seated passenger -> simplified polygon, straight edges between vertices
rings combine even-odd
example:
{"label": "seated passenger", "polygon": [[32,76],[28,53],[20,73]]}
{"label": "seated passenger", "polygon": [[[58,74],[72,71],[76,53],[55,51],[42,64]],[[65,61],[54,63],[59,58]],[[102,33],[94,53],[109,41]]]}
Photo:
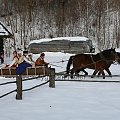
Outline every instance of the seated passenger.
{"label": "seated passenger", "polygon": [[8,68],[6,67],[10,68],[13,67],[17,67],[18,63],[18,59],[17,52],[15,50],[13,53],[13,59],[11,63],[12,64],[3,64],[2,68]]}
{"label": "seated passenger", "polygon": [[32,59],[33,55],[32,53],[28,53],[28,56],[27,57],[29,61],[34,62],[33,57]]}
{"label": "seated passenger", "polygon": [[50,64],[44,61],[45,55],[44,53],[41,53],[39,58],[35,61],[35,66],[44,66],[48,67],[48,64]]}
{"label": "seated passenger", "polygon": [[18,54],[18,58],[21,58],[22,56],[22,51],[19,51]]}
{"label": "seated passenger", "polygon": [[28,51],[23,51],[23,54],[19,59],[18,63],[18,67],[16,69],[16,74],[19,75],[23,74],[27,67],[31,67],[34,66],[34,62],[28,60],[27,55],[28,55]]}

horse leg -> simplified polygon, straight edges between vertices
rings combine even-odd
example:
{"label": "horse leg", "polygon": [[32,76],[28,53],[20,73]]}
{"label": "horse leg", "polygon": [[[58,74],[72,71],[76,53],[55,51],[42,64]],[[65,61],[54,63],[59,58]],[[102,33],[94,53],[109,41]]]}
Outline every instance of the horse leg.
{"label": "horse leg", "polygon": [[71,80],[73,78],[74,70],[72,67],[70,74],[71,72],[70,78],[71,76]]}
{"label": "horse leg", "polygon": [[65,79],[68,75],[69,77],[69,71],[66,71],[65,75],[64,76]]}
{"label": "horse leg", "polygon": [[79,72],[82,70],[80,69],[76,71],[75,74],[75,75],[79,76]]}
{"label": "horse leg", "polygon": [[83,68],[82,71],[86,74],[84,75],[88,75],[88,71],[87,73]]}
{"label": "horse leg", "polygon": [[98,70],[95,70],[92,75],[91,78],[95,78],[93,77],[97,74]]}
{"label": "horse leg", "polygon": [[105,74],[103,69],[102,71],[100,71],[102,74],[104,80],[105,78]]}
{"label": "horse leg", "polygon": [[69,75],[67,74],[65,74],[64,77],[65,78]]}
{"label": "horse leg", "polygon": [[100,76],[101,72],[100,71],[98,72],[98,71],[94,73],[94,76],[98,73],[98,76]]}
{"label": "horse leg", "polygon": [[102,75],[101,74],[100,70],[98,73],[98,76]]}
{"label": "horse leg", "polygon": [[[109,68],[104,69],[106,70],[110,77],[112,77],[112,75],[109,69]],[[100,73],[99,71],[98,76],[100,76],[101,72]]]}
{"label": "horse leg", "polygon": [[104,69],[106,70],[110,77],[112,77],[112,75],[109,69],[109,68]]}

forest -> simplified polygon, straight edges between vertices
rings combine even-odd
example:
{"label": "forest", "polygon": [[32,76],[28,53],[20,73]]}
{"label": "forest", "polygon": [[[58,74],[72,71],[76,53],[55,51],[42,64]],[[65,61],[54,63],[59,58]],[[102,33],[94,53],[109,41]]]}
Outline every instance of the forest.
{"label": "forest", "polygon": [[117,48],[120,47],[120,0],[0,0],[0,21],[6,25],[6,27],[10,29],[13,35],[14,35],[13,40],[9,40],[9,39],[6,41],[5,46],[6,51],[9,51],[11,49],[16,49],[19,47],[23,49],[25,49],[28,45],[31,40],[33,40],[43,38],[66,36],[82,36],[87,37],[95,43],[96,47],[100,50],[102,50],[108,48],[113,47]]}

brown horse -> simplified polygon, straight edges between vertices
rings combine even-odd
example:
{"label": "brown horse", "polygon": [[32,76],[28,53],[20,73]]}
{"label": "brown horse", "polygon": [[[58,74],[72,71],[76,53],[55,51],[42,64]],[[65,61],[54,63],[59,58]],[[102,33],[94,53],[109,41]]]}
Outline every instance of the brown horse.
{"label": "brown horse", "polygon": [[76,73],[80,70],[82,70],[86,68],[95,69],[94,73],[93,73],[92,77],[94,77],[94,76],[99,70],[100,74],[101,72],[103,76],[103,80],[105,77],[104,69],[106,69],[107,63],[112,63],[116,58],[116,54],[115,49],[111,49],[113,48],[106,50],[105,50],[95,55],[85,54],[78,54],[74,56],[71,56],[69,59],[67,66],[67,73],[68,75],[70,71],[70,67],[73,62],[73,68],[71,70],[71,78],[72,78],[74,73]]}
{"label": "brown horse", "polygon": [[[109,69],[111,65],[112,63],[113,65],[113,61],[106,61],[106,65],[105,69],[107,73],[108,73],[111,78],[112,76],[111,71]],[[84,75],[88,75],[88,72],[85,71],[85,69],[79,69],[81,70],[77,70],[76,73],[77,74],[79,74],[80,71],[82,71],[86,74]],[[101,74],[101,72],[99,70],[96,74],[96,71],[94,71],[93,74],[94,75],[90,77],[92,78],[98,73],[98,76],[102,75]],[[92,69],[95,69],[95,67],[94,65]]]}
{"label": "brown horse", "polygon": [[[107,73],[108,73],[111,78],[112,76],[112,75],[109,69],[111,65],[111,64],[115,63],[112,61],[108,61],[107,63],[106,61],[106,65],[105,69]],[[117,61],[120,65],[120,53],[118,52],[116,52],[117,56]],[[95,73],[95,70],[93,74],[94,76],[98,73]],[[99,71],[98,75],[102,74],[100,73]],[[92,77],[92,76],[91,75],[91,77]]]}

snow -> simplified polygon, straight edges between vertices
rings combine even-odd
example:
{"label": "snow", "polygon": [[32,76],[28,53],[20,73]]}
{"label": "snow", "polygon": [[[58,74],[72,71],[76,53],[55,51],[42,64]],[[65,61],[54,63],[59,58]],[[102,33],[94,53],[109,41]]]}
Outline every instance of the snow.
{"label": "snow", "polygon": [[120,52],[120,48],[116,48],[116,50],[115,48],[116,52]]}
{"label": "snow", "polygon": [[46,38],[38,40],[34,40],[29,43],[29,45],[33,43],[35,43],[48,42],[54,40],[63,40],[76,41],[85,41],[89,39],[85,37],[80,37],[76,36],[78,37],[64,37],[50,38]]}
{"label": "snow", "polygon": [[[120,108],[120,83],[110,83],[80,82],[69,82],[71,81],[65,82],[66,81],[62,82],[56,82],[56,87],[54,88],[49,88],[48,84],[45,85],[27,92],[23,92],[23,100],[16,100],[15,97],[16,93],[13,93],[5,97],[0,99],[0,107],[1,105],[0,114],[0,119],[3,120],[119,120]],[[49,53],[45,53],[45,60],[50,63],[54,65],[53,67],[55,68],[57,72],[64,71],[66,67],[67,61],[63,63],[60,61],[64,60],[68,60],[71,55],[72,54],[56,53],[51,53],[47,52]],[[35,80],[23,82],[23,89],[30,88],[30,87],[41,83],[45,81],[40,79],[35,79]],[[14,84],[4,86],[0,86],[0,95],[1,95],[9,91],[16,89],[16,85]],[[111,65],[110,69],[113,75],[120,75],[120,65]],[[5,78],[1,77],[0,79],[0,83],[1,83],[8,81],[12,81],[16,79],[14,78]],[[103,80],[102,77],[96,77],[94,78],[86,77],[85,80]],[[119,80],[119,77],[107,77],[106,80]],[[37,55],[33,55],[34,60],[39,56],[38,53]],[[93,71],[89,69],[86,70],[90,73],[91,75]],[[7,62],[9,61],[8,59]]]}

